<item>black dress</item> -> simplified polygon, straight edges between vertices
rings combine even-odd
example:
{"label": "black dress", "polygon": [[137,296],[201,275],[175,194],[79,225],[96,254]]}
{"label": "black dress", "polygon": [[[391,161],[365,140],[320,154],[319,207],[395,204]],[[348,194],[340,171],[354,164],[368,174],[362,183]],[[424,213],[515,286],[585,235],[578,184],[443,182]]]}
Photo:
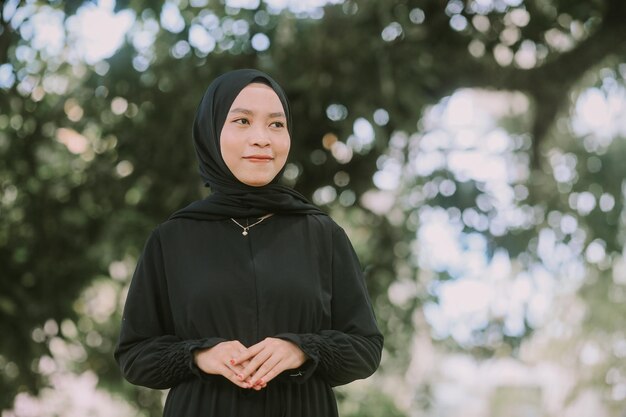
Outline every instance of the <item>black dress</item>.
{"label": "black dress", "polygon": [[[331,387],[368,377],[377,369],[384,340],[377,327],[357,257],[344,231],[325,215],[281,215],[277,214],[250,229],[248,236],[243,236],[241,228],[229,219],[210,221],[175,219],[161,224],[149,237],[131,284],[124,312],[120,338],[115,354],[125,377],[132,383],[158,389],[170,388],[163,416],[182,417],[278,417],[316,417],[337,416],[337,406]],[[222,341],[238,340],[248,347],[267,337],[282,338],[296,343],[310,358],[300,369],[285,371],[260,391],[240,388],[221,376],[205,374],[193,362],[193,350],[213,346]],[[238,221],[245,226],[246,218]]]}

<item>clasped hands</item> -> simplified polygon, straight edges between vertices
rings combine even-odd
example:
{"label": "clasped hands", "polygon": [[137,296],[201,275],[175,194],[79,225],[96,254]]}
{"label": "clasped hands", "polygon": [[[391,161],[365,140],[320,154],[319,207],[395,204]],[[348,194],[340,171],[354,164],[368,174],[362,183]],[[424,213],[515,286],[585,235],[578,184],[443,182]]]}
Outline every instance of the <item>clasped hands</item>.
{"label": "clasped hands", "polygon": [[196,364],[204,373],[221,375],[239,387],[260,390],[266,387],[267,383],[284,371],[290,369],[295,369],[301,366],[308,358],[298,346],[289,341],[270,337],[248,348],[238,341],[228,341],[220,343],[211,348],[194,351],[194,359]]}

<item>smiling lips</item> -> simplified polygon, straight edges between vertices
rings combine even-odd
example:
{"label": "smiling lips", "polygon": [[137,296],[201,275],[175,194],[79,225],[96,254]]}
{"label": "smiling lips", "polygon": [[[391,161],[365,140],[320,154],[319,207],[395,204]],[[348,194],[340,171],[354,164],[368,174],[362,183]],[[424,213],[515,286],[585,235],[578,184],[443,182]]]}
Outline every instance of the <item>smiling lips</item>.
{"label": "smiling lips", "polygon": [[243,159],[244,159],[251,162],[268,162],[273,160],[274,158],[270,155],[250,155],[248,156],[244,156]]}

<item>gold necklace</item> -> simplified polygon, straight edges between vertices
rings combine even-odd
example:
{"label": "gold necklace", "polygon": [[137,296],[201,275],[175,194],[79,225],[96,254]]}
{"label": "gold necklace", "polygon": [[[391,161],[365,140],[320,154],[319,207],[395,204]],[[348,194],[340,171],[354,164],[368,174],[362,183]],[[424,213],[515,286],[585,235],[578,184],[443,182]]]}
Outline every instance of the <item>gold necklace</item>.
{"label": "gold necklace", "polygon": [[273,213],[270,213],[259,218],[259,220],[251,225],[244,226],[242,225],[233,218],[230,219],[241,228],[243,229],[242,233],[243,237],[248,235],[248,230],[253,227],[257,225],[266,219],[273,215]]}

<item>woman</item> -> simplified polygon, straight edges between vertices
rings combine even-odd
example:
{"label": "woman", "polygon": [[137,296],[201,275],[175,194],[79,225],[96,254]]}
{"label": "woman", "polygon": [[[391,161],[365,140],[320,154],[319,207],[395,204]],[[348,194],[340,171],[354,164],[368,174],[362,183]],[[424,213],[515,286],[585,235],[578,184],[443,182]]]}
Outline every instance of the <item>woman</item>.
{"label": "woman", "polygon": [[192,131],[202,177],[212,195],[175,213],[151,233],[135,271],[124,310],[120,337],[115,356],[125,377],[132,383],[158,389],[170,389],[164,411],[164,416],[189,417],[269,416],[308,417],[338,416],[332,387],[370,376],[379,365],[383,339],[377,327],[357,257],[343,229],[293,189],[279,184],[291,144],[291,122],[288,101],[281,87],[265,73],[249,69],[229,72],[217,78],[208,88],[198,108]]}

